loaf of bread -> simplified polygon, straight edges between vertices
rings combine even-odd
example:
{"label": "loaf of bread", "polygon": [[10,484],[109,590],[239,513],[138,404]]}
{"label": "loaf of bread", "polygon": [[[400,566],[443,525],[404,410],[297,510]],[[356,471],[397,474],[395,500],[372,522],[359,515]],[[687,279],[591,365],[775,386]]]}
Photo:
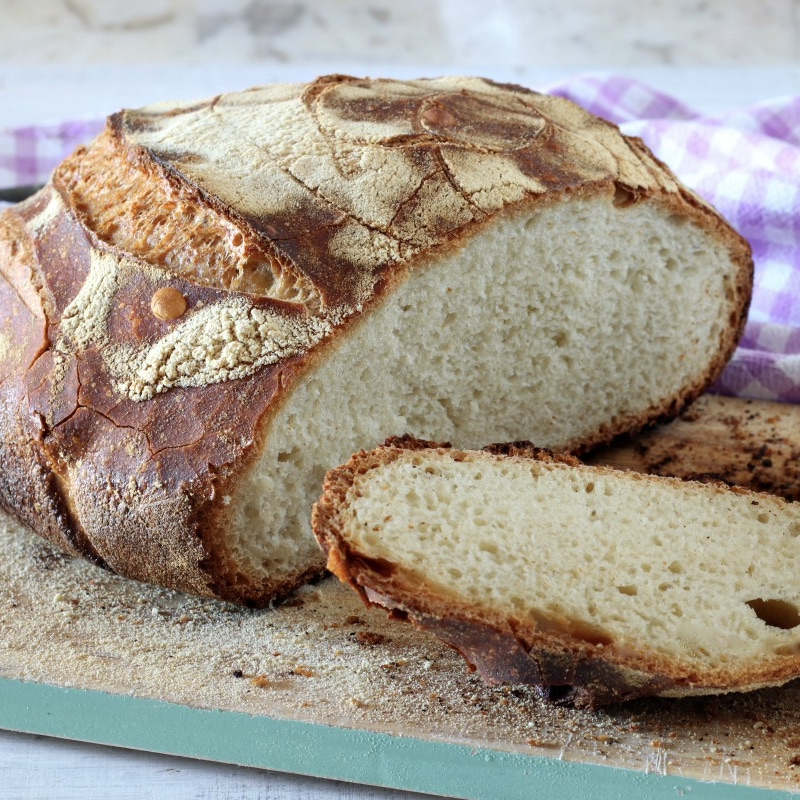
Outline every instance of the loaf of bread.
{"label": "loaf of bread", "polygon": [[0,337],[0,505],[58,545],[125,575],[183,590],[260,606],[285,593],[325,568],[308,520],[327,468],[399,431],[469,445],[528,437],[546,446],[582,449],[679,410],[715,378],[736,345],[749,299],[753,267],[748,246],[712,209],[676,181],[642,144],[567,101],[475,78],[393,81],[330,76],[306,85],[273,85],[193,103],[161,105],[113,115],[104,133],[63,162],[43,191],[0,216],[0,290],[4,312]]}
{"label": "loaf of bread", "polygon": [[329,569],[356,589],[367,603],[379,605],[433,633],[460,652],[490,682],[532,683],[553,700],[593,706],[649,695],[676,696],[747,690],[781,684],[800,675],[800,504],[746,490],[583,465],[573,457],[517,443],[468,452],[403,437],[371,452],[361,452],[327,475],[324,493],[313,512],[314,531],[327,554]]}

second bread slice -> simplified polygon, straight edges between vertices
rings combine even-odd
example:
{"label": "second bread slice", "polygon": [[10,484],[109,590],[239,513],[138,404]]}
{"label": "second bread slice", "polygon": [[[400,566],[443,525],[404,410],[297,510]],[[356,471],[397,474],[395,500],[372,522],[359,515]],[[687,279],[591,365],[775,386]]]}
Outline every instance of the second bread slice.
{"label": "second bread slice", "polygon": [[328,557],[328,568],[358,591],[367,602],[379,604],[435,634],[455,648],[491,682],[533,683],[553,698],[590,706],[647,695],[677,696],[753,689],[782,683],[800,674],[800,506],[770,496],[739,490],[585,466],[573,458],[523,445],[496,446],[483,451],[460,451],[411,439],[394,439],[375,451],[357,453],[347,464],[328,473],[324,494],[314,511],[313,528]]}

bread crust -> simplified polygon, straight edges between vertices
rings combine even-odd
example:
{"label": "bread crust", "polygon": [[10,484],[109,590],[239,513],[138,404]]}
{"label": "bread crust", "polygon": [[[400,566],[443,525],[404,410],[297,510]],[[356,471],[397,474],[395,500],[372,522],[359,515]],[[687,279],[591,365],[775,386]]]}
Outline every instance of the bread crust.
{"label": "bread crust", "polygon": [[[640,650],[615,647],[613,639],[601,630],[573,620],[550,617],[538,612],[526,619],[516,618],[491,608],[469,605],[425,584],[393,562],[356,551],[344,535],[341,514],[348,504],[348,495],[359,476],[404,456],[409,451],[444,453],[454,460],[504,459],[525,460],[583,466],[573,455],[537,448],[528,441],[488,445],[482,452],[453,450],[448,443],[429,442],[406,436],[392,437],[374,451],[359,451],[345,464],[328,472],[321,499],[315,504],[312,516],[313,530],[327,557],[328,569],[357,592],[367,606],[382,606],[395,618],[432,633],[462,655],[471,670],[476,670],[489,683],[533,684],[549,701],[579,707],[596,707],[647,696],[673,697],[743,691],[781,685],[800,674],[800,653],[771,656],[767,664],[697,670],[648,650],[645,642]],[[626,472],[627,479],[672,484],[680,488],[686,481]],[[763,501],[764,495],[720,484],[702,484],[708,490],[746,494]],[[599,474],[617,471],[602,467],[584,467]]]}
{"label": "bread crust", "polygon": [[[255,578],[242,573],[227,549],[225,532],[231,513],[225,502],[266,444],[272,419],[299,380],[416,269],[435,269],[437,257],[456,250],[501,215],[521,213],[579,195],[618,194],[622,203],[652,201],[704,228],[727,248],[738,270],[730,322],[704,377],[644,412],[614,420],[591,435],[562,444],[578,451],[678,412],[714,380],[738,342],[750,297],[752,262],[747,244],[706,205],[678,183],[642,144],[568,102],[479,79],[397,82],[327,76],[305,86],[265,87],[196,104],[120,112],[110,119],[105,141],[117,165],[132,164],[163,197],[216,217],[276,269],[275,288],[256,294],[213,285],[148,260],[147,252],[120,250],[94,222],[72,181],[98,143],[73,155],[43,191],[1,215],[0,288],[7,311],[2,332],[10,344],[1,351],[0,504],[29,527],[66,549],[122,574],[185,591],[261,606],[323,570],[322,560],[292,575]],[[202,351],[205,333],[191,323],[205,314],[229,334],[243,319],[253,330],[224,365],[216,350],[188,368],[176,355],[188,337]],[[272,137],[257,145],[241,136],[242,158],[206,147],[218,125],[246,124],[262,115],[275,123]],[[166,286],[181,292],[190,311],[180,320],[160,320],[148,307],[155,291]],[[246,177],[252,173],[262,182],[260,195]],[[113,183],[114,165],[109,163],[105,189]],[[286,149],[293,129],[301,143]]]}

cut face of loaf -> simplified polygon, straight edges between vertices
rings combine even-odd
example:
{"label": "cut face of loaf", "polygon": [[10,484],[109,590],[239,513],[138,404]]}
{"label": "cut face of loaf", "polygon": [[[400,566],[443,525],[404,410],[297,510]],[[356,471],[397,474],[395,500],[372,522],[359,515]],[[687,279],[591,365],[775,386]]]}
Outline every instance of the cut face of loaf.
{"label": "cut face of loaf", "polygon": [[461,652],[487,680],[535,684],[553,697],[591,706],[646,695],[672,696],[746,690],[780,684],[800,675],[800,507],[776,497],[723,487],[584,466],[575,459],[520,444],[463,452],[403,438],[369,453],[363,451],[327,476],[324,494],[314,510],[314,530],[328,557],[328,567],[371,603],[380,604],[434,633]]}
{"label": "cut face of loaf", "polygon": [[[643,423],[659,395],[666,403],[680,395],[688,374],[704,371],[708,354],[700,343],[718,339],[725,321],[717,318],[716,298],[724,291],[724,278],[709,292],[707,269],[699,263],[697,252],[705,250],[697,231],[686,231],[648,209],[628,216],[630,229],[613,231],[618,213],[608,197],[558,204],[539,213],[504,219],[457,251],[413,275],[329,352],[277,412],[263,453],[246,475],[232,501],[232,544],[237,561],[281,574],[297,559],[300,545],[303,559],[319,557],[309,530],[309,509],[319,493],[326,468],[343,460],[362,443],[380,443],[387,431],[412,431],[426,437],[444,436],[470,448],[513,437],[524,431],[551,447],[580,446],[607,434],[612,419],[622,428]],[[540,270],[534,284],[523,264],[530,261]],[[672,329],[674,338],[674,348],[665,347],[665,330]]]}
{"label": "cut face of loaf", "polygon": [[195,103],[121,112],[110,119],[107,132],[64,162],[42,193],[0,216],[0,289],[6,313],[0,336],[0,504],[58,545],[123,574],[183,590],[259,605],[290,590],[325,567],[308,521],[326,469],[399,430],[474,447],[482,442],[529,438],[548,446],[581,450],[676,412],[714,380],[735,347],[745,316],[753,274],[749,248],[714,211],[678,183],[641,143],[563,100],[473,78],[396,82],[331,76],[306,85],[269,86]]}

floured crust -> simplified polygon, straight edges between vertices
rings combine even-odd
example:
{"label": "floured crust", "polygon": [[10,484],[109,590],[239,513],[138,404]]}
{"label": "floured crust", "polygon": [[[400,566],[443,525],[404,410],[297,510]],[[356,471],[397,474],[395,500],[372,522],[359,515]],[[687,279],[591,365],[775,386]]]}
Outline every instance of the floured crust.
{"label": "floured crust", "polygon": [[[0,503],[29,526],[66,549],[129,576],[196,593],[261,605],[323,570],[322,560],[288,576],[243,576],[225,547],[226,499],[266,443],[270,421],[299,379],[414,270],[432,265],[440,255],[457,249],[500,216],[585,194],[613,195],[619,204],[648,201],[691,220],[725,245],[739,270],[730,323],[704,377],[639,416],[620,418],[568,446],[579,450],[678,411],[714,379],[736,346],[748,303],[753,268],[748,247],[710,208],[680,185],[641,143],[566,101],[474,78],[400,82],[329,76],[309,84],[263,87],[192,105],[160,106],[113,115],[106,134],[66,161],[43,191],[1,216],[0,288],[8,299],[0,350],[2,421]],[[187,312],[175,320],[161,320],[149,310],[152,296],[167,286],[186,298]],[[178,235],[163,221],[171,216],[203,230],[195,238]],[[134,199],[116,219],[104,211],[122,191]]]}
{"label": "floured crust", "polygon": [[[531,460],[576,466],[582,463],[571,454],[550,452],[526,442],[490,445],[481,452],[452,450],[448,443],[427,442],[408,437],[391,437],[380,449],[355,453],[347,463],[327,473],[323,493],[312,514],[313,530],[327,557],[327,568],[359,594],[366,605],[385,607],[398,620],[407,621],[431,633],[459,652],[489,683],[534,684],[548,699],[581,707],[594,707],[646,696],[686,696],[751,690],[782,684],[797,676],[800,656],[792,654],[769,658],[769,663],[697,669],[651,651],[643,641],[640,649],[618,648],[604,631],[574,620],[550,617],[538,612],[525,619],[506,615],[502,610],[466,604],[460,599],[425,585],[395,562],[357,552],[347,538],[343,516],[348,506],[351,490],[361,475],[405,456],[408,451],[419,451],[423,458],[441,456],[457,461]],[[681,480],[626,473],[629,480],[682,486]],[[718,491],[764,496],[719,484]],[[598,474],[615,471],[602,467],[591,467]]]}

